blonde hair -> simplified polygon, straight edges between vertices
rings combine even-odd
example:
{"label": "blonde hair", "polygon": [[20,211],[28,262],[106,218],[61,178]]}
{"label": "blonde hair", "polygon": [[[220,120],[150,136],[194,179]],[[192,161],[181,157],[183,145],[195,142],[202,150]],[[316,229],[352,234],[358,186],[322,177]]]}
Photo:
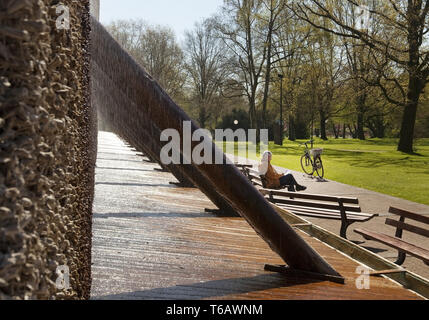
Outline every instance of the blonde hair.
{"label": "blonde hair", "polygon": [[266,151],[262,154],[261,158],[261,161],[258,167],[258,170],[260,175],[264,175],[267,173],[269,164],[269,158],[270,154],[272,157],[272,152],[268,151]]}
{"label": "blonde hair", "polygon": [[261,158],[261,162],[268,162],[270,154],[272,157],[272,152],[268,151],[266,151],[262,154]]}

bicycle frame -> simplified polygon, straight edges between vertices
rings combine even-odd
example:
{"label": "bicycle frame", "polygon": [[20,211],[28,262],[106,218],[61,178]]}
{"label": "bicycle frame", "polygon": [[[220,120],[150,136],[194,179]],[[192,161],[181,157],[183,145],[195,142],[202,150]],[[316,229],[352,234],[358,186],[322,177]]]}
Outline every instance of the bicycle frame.
{"label": "bicycle frame", "polygon": [[[322,155],[318,154],[312,157],[311,154],[310,149],[308,146],[309,143],[313,144],[314,141],[308,141],[308,142],[300,144],[301,145],[305,145],[304,155],[301,158],[301,164],[303,171],[307,174],[311,176],[313,176],[316,171],[318,175],[318,176],[322,178],[324,174],[322,170],[322,175],[320,175],[318,170],[321,169],[323,170],[323,166],[321,156]],[[304,158],[305,160],[305,165],[303,162]],[[311,173],[310,170],[310,164],[311,166]],[[320,167],[317,165],[320,164]]]}

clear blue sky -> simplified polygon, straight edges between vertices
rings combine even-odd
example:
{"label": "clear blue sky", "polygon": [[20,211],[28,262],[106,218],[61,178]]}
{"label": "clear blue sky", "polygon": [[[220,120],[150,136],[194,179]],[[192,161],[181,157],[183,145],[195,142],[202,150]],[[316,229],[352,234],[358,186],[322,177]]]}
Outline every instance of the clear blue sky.
{"label": "clear blue sky", "polygon": [[100,0],[100,19],[103,24],[107,24],[114,20],[121,19],[137,19],[141,18],[150,24],[166,25],[172,28],[175,32],[179,40],[183,39],[183,34],[185,30],[191,30],[195,22],[199,22],[204,18],[210,17],[223,4],[223,0]]}

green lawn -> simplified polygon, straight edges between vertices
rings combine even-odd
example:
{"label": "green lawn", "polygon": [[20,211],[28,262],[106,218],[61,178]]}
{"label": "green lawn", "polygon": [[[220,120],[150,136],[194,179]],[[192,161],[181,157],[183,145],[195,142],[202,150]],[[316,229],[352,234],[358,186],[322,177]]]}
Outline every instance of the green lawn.
{"label": "green lawn", "polygon": [[[322,157],[325,169],[325,178],[331,180],[367,189],[424,204],[429,205],[429,139],[422,139],[415,141],[416,154],[411,155],[396,151],[397,139],[371,139],[366,141],[334,139],[328,141],[316,140],[315,148],[324,148],[324,153]],[[273,164],[279,166],[302,172],[300,164],[300,158],[303,153],[304,148],[298,146],[301,141],[291,142],[285,139],[285,145],[281,147],[270,143],[269,150],[274,153]]]}

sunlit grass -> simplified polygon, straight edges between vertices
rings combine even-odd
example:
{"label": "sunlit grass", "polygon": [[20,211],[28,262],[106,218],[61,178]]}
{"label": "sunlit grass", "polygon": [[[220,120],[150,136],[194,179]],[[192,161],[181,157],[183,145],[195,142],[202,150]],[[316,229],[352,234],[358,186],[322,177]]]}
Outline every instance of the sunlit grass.
{"label": "sunlit grass", "polygon": [[[429,205],[429,139],[422,139],[415,141],[415,154],[407,154],[396,151],[398,141],[394,139],[370,139],[366,141],[362,141],[351,139],[332,139],[328,141],[316,140],[314,147],[325,149],[322,157],[325,170],[325,178],[350,185]],[[300,159],[305,149],[298,144],[304,141],[292,142],[285,140],[284,146],[278,146],[271,142],[268,148],[274,155],[272,164],[301,172]]]}

